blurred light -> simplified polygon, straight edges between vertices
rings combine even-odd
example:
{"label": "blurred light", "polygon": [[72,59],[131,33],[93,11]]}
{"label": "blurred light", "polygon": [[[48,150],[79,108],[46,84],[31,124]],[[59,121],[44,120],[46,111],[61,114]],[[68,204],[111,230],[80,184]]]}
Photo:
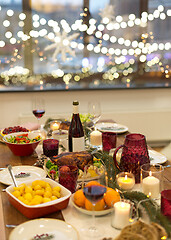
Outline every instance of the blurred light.
{"label": "blurred light", "polygon": [[122,16],[118,15],[116,18],[117,23],[118,22],[122,22],[123,18]]}
{"label": "blurred light", "polygon": [[109,40],[109,34],[105,34],[104,33],[103,38],[105,41]]}
{"label": "blurred light", "polygon": [[132,43],[132,45],[135,49],[138,45],[138,41],[134,40]]}
{"label": "blurred light", "polygon": [[47,35],[47,30],[45,29],[41,29],[39,32],[39,36],[43,37],[43,36]]}
{"label": "blurred light", "polygon": [[127,49],[122,49],[122,53],[123,55],[127,55],[128,53]]}
{"label": "blurred light", "polygon": [[140,48],[136,48],[135,50],[135,54],[139,55],[140,53],[141,55],[141,49]]}
{"label": "blurred light", "polygon": [[98,26],[98,30],[101,31],[103,31],[105,27],[104,26],[103,24],[99,24]]}
{"label": "blurred light", "polygon": [[19,19],[21,20],[25,20],[26,16],[26,14],[22,13],[19,14]]}
{"label": "blurred light", "polygon": [[40,20],[40,24],[43,25],[45,25],[47,22],[45,18],[41,18]]}
{"label": "blurred light", "polygon": [[161,13],[160,16],[161,21],[162,20],[166,19],[166,14],[165,13]]}
{"label": "blurred light", "polygon": [[105,64],[105,59],[103,57],[99,57],[98,60],[97,64],[99,67],[103,67]]}
{"label": "blurred light", "polygon": [[147,18],[148,17],[148,13],[146,12],[142,12],[141,16],[143,17],[141,18]]}
{"label": "blurred light", "polygon": [[76,43],[78,42],[72,41],[70,44],[71,48],[76,48],[78,44]]}
{"label": "blurred light", "polygon": [[120,26],[121,24],[121,28],[126,28],[127,27],[127,23],[125,22],[121,22]]}
{"label": "blurred light", "polygon": [[123,43],[124,45],[124,38],[119,38],[118,41],[118,43],[122,45]]}
{"label": "blurred light", "polygon": [[105,54],[108,52],[107,48],[106,47],[102,47],[101,50],[102,53]]}
{"label": "blurred light", "polygon": [[52,32],[51,31],[48,35],[49,40],[50,39],[54,39],[55,38],[55,34]]}
{"label": "blurred light", "polygon": [[165,50],[169,50],[171,46],[171,45],[168,41],[165,45]]}
{"label": "blurred light", "polygon": [[170,16],[171,16],[171,9],[168,9],[167,11],[167,15]]}
{"label": "blurred light", "polygon": [[117,48],[115,51],[116,56],[117,55],[120,55],[121,54],[121,50]]}
{"label": "blurred light", "polygon": [[5,42],[1,40],[0,41],[0,47],[4,47],[5,46]]}
{"label": "blurred light", "polygon": [[7,11],[7,15],[11,17],[12,15],[13,17],[14,11],[10,9],[8,10]]}
{"label": "blurred light", "polygon": [[87,50],[90,51],[92,51],[94,47],[93,46],[92,44],[88,44],[87,46]]}
{"label": "blurred light", "polygon": [[164,45],[165,44],[161,43],[159,45],[159,50],[163,50],[164,49]]}
{"label": "blurred light", "polygon": [[96,20],[92,18],[92,19],[89,20],[89,24],[94,25],[96,24]]}
{"label": "blurred light", "polygon": [[109,18],[106,17],[102,19],[102,21],[104,24],[108,24],[109,22]]}
{"label": "blurred light", "polygon": [[153,14],[149,14],[148,16],[148,20],[151,21],[155,18],[154,17]]}
{"label": "blurred light", "polygon": [[102,36],[102,32],[98,31],[95,33],[95,35],[97,38],[101,38]]}
{"label": "blurred light", "polygon": [[124,44],[126,45],[124,46],[130,46],[131,45],[131,41],[129,40],[125,40]]}
{"label": "blurred light", "polygon": [[141,21],[139,18],[136,18],[134,22],[135,22],[136,25],[140,25]]}
{"label": "blurred light", "polygon": [[101,47],[98,46],[94,47],[94,51],[95,53],[99,53],[100,52],[100,48]]}
{"label": "blurred light", "polygon": [[25,34],[21,31],[20,30],[17,34],[18,37],[21,38],[23,38],[21,37]]}
{"label": "blurred light", "polygon": [[109,31],[112,30],[114,25],[112,24],[114,23],[108,23],[106,27]]}
{"label": "blurred light", "polygon": [[81,50],[85,49],[84,48],[84,44],[80,43],[78,45],[78,49]]}
{"label": "blurred light", "polygon": [[17,40],[15,38],[11,38],[10,41],[11,44],[15,44]]}
{"label": "blurred light", "polygon": [[140,62],[145,62],[146,60],[146,56],[145,55],[141,55],[139,59],[140,59]]}
{"label": "blurred light", "polygon": [[10,26],[10,22],[8,20],[4,20],[3,23],[4,27],[9,27]]}
{"label": "blurred light", "polygon": [[121,27],[120,26],[119,23],[114,23],[113,28],[117,30]]}
{"label": "blurred light", "polygon": [[134,23],[131,19],[130,21],[129,19],[128,24],[129,27],[133,27],[134,25]]}
{"label": "blurred light", "polygon": [[161,13],[157,10],[155,10],[153,14],[154,18],[158,18],[160,14]]}
{"label": "blurred light", "polygon": [[144,43],[143,42],[139,42],[139,45],[138,43],[139,48],[143,48],[144,47]]}
{"label": "blurred light", "polygon": [[158,8],[158,9],[161,13],[164,9],[163,5],[159,5]]}
{"label": "blurred light", "polygon": [[131,64],[134,64],[135,62],[135,60],[133,58],[129,60],[130,65]]}
{"label": "blurred light", "polygon": [[9,31],[5,33],[5,37],[7,38],[11,38],[12,37],[12,33]]}
{"label": "blurred light", "polygon": [[109,54],[113,55],[115,52],[114,48],[109,48],[108,53],[109,51]]}
{"label": "blurred light", "polygon": [[33,26],[34,28],[38,28],[40,26],[39,22],[33,22]]}
{"label": "blurred light", "polygon": [[136,18],[135,14],[130,14],[129,17],[130,20],[134,20]]}
{"label": "blurred light", "polygon": [[20,26],[18,27],[22,27],[20,28],[24,27],[25,23],[24,25],[24,21],[19,21],[18,25]]}
{"label": "blurred light", "polygon": [[87,58],[83,58],[82,61],[82,67],[84,68],[89,66],[89,59]]}
{"label": "blurred light", "polygon": [[134,49],[129,49],[128,51],[129,55],[134,55]]}
{"label": "blurred light", "polygon": [[111,36],[110,39],[111,42],[114,43],[118,40],[117,39],[115,36]]}

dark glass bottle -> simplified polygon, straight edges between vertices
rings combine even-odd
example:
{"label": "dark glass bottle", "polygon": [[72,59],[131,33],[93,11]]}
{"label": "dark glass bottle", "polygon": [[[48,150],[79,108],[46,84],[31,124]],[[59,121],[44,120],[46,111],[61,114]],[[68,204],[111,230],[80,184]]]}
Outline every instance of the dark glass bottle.
{"label": "dark glass bottle", "polygon": [[69,130],[68,142],[69,146],[69,152],[75,152],[84,151],[85,149],[85,143],[83,127],[81,122],[79,114],[79,110],[78,105],[79,107],[79,103],[78,101],[74,101],[73,104],[73,113],[71,122]]}

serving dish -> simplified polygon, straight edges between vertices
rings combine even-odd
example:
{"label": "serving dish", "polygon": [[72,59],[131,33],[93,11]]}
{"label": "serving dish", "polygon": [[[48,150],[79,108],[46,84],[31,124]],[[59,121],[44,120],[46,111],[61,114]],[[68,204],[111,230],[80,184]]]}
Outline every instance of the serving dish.
{"label": "serving dish", "polygon": [[[13,166],[12,168],[14,175],[16,179],[17,184],[21,184],[24,181],[30,180],[34,181],[36,179],[46,178],[46,174],[44,170],[39,167],[34,166],[22,165],[20,166]],[[12,185],[13,183],[11,176],[9,173],[9,171],[6,167],[4,170],[0,171],[0,182],[6,185]]]}
{"label": "serving dish", "polygon": [[[50,184],[51,187],[60,186],[61,190],[61,197],[55,200],[48,202],[40,204],[29,206],[31,205],[27,205],[22,202],[11,193],[14,191],[14,185],[12,185],[6,188],[6,192],[8,197],[9,202],[19,211],[24,215],[29,218],[31,219],[43,216],[60,210],[65,209],[68,205],[69,199],[71,195],[71,192],[60,184],[56,182],[51,179],[47,178],[40,179]],[[30,184],[34,181],[33,180],[29,180],[24,182],[26,185],[27,186],[32,185]]]}
{"label": "serving dish", "polygon": [[40,236],[48,234],[50,237],[45,239],[60,240],[77,240],[79,239],[77,230],[71,225],[63,221],[55,219],[44,218],[42,219],[37,219],[28,221],[23,223],[18,226],[12,231],[10,235],[9,240],[35,240],[35,236],[37,240],[39,236]]}
{"label": "serving dish", "polygon": [[96,128],[100,131],[105,132],[113,132],[120,133],[124,133],[128,131],[128,127],[120,124],[109,122],[101,122],[96,124]]}
{"label": "serving dish", "polygon": [[26,132],[16,132],[18,133],[13,133],[5,135],[3,138],[4,141],[9,148],[13,153],[14,155],[19,156],[28,156],[32,154],[38,145],[42,140],[42,138],[41,134],[36,133],[32,132],[29,132],[27,133],[29,138],[31,139],[35,139],[36,137],[40,136],[40,140],[38,141],[33,142],[29,143],[19,144],[21,143],[12,143],[7,140],[11,137],[15,137],[19,135],[26,134]]}

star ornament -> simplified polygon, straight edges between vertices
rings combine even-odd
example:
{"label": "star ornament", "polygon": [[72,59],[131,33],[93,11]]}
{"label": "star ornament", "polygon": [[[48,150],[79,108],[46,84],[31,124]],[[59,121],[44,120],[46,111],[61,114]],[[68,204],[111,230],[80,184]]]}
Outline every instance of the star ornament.
{"label": "star ornament", "polygon": [[71,56],[75,56],[75,51],[71,49],[70,44],[72,40],[76,39],[79,35],[79,33],[75,33],[71,35],[68,35],[68,33],[64,31],[62,33],[60,32],[55,32],[55,35],[57,35],[53,38],[49,38],[48,35],[44,37],[53,43],[45,47],[44,51],[49,51],[47,50],[55,49],[55,50],[52,56],[52,59],[55,61],[57,57],[57,55],[61,53],[61,57],[62,61],[66,61],[66,55],[67,53],[71,55]]}
{"label": "star ornament", "polygon": [[101,11],[99,14],[101,16],[102,20],[103,23],[106,24],[110,22],[108,21],[112,21],[114,17],[114,6],[112,5],[106,5],[106,7],[102,10]]}

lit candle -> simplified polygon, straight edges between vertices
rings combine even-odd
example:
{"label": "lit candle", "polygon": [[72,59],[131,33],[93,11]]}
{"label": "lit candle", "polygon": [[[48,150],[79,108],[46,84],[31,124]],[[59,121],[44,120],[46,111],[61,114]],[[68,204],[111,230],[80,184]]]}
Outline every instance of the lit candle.
{"label": "lit candle", "polygon": [[59,127],[60,123],[56,122],[52,123],[51,123],[50,127],[52,131],[53,130],[54,131],[59,129]]}
{"label": "lit candle", "polygon": [[90,141],[91,145],[98,146],[102,145],[102,133],[100,131],[94,130],[96,131],[91,132],[90,137]]}
{"label": "lit candle", "polygon": [[152,198],[157,198],[159,197],[160,189],[160,183],[159,179],[153,176],[152,175],[151,171],[150,170],[149,176],[143,179],[142,181],[142,185],[143,193],[151,197]]}
{"label": "lit candle", "polygon": [[127,225],[129,224],[130,212],[130,208],[131,208],[130,204],[125,202],[119,201],[114,204],[114,213],[112,219],[111,225],[115,228],[117,229],[121,229]]}
{"label": "lit candle", "polygon": [[124,177],[118,177],[117,181],[120,188],[122,188],[124,190],[128,190],[132,189],[135,184],[135,179],[133,178],[128,177],[127,173]]}

